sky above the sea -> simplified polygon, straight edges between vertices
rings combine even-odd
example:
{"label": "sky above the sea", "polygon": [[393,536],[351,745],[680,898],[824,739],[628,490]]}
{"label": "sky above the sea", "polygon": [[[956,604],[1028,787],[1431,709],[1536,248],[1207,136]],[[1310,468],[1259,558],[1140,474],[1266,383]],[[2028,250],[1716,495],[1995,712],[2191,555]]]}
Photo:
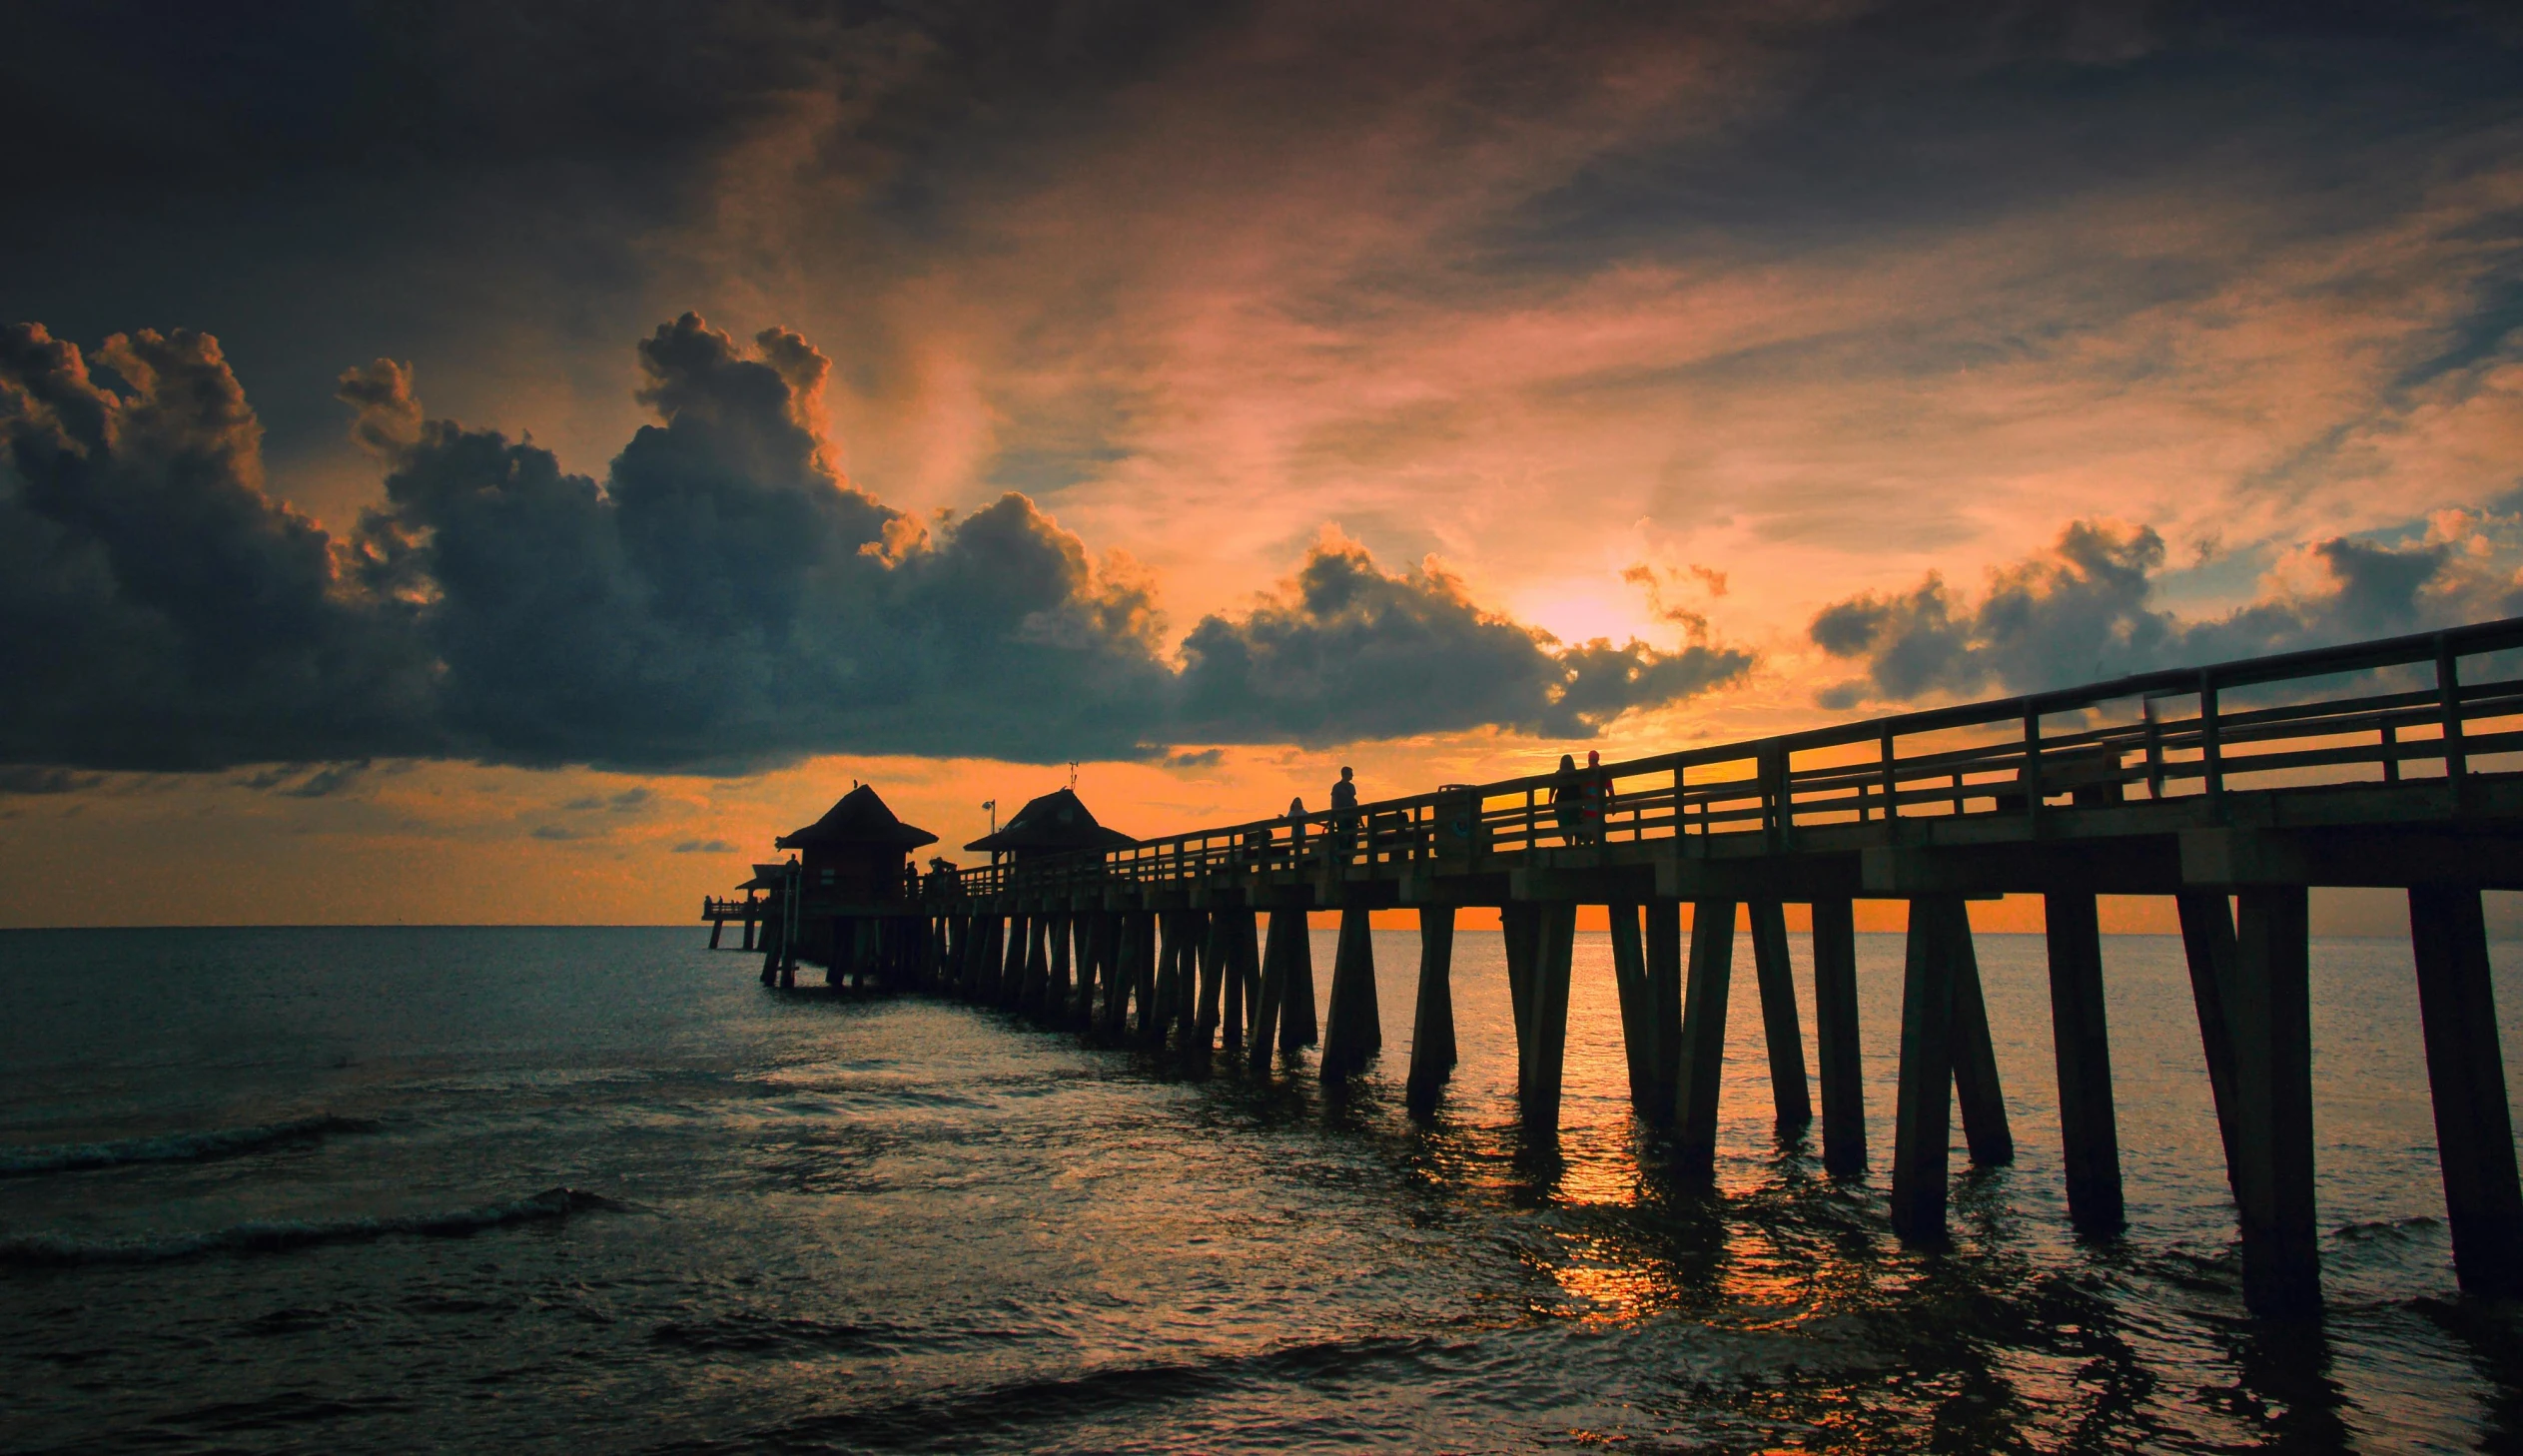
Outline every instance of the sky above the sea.
{"label": "sky above the sea", "polygon": [[0,14],[0,923],[682,920],[859,780],[954,848],[1070,777],[1106,822],[1138,835],[1271,815],[1354,764],[1370,798],[1870,714],[2523,611],[2523,21],[2500,5],[1805,4],[1702,5],[177,6],[17,5]]}

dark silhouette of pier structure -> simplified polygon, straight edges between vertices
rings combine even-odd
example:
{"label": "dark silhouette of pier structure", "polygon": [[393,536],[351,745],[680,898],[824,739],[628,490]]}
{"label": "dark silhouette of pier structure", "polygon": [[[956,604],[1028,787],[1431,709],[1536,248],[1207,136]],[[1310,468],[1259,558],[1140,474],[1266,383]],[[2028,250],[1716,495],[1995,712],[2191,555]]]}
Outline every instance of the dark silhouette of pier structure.
{"label": "dark silhouette of pier structure", "polygon": [[[2443,1183],[2460,1286],[2476,1295],[2523,1297],[2523,1217],[2480,892],[2523,887],[2523,618],[2434,633],[2180,670],[1606,764],[1611,790],[1600,823],[1568,833],[1550,813],[1556,773],[1360,804],[1354,815],[1286,817],[1137,840],[1030,838],[982,867],[910,879],[905,854],[836,893],[799,867],[774,867],[762,917],[766,980],[791,985],[799,951],[832,964],[834,981],[945,994],[1204,1063],[1223,1051],[1266,1072],[1279,1052],[1320,1043],[1319,1075],[1337,1085],[1381,1051],[1368,912],[1415,908],[1421,949],[1405,1098],[1418,1115],[1436,1107],[1455,1058],[1450,976],[1457,909],[1500,910],[1517,1041],[1520,1116],[1537,1136],[1556,1132],[1577,909],[1607,906],[1632,1098],[1689,1178],[1713,1171],[1720,1067],[1739,906],[1746,909],[1778,1122],[1793,1132],[1819,1116],[1825,1168],[1857,1174],[1873,1156],[1860,1080],[1853,902],[1908,902],[1890,1215],[1902,1238],[1932,1245],[1946,1235],[1952,1113],[1975,1165],[2014,1155],[1965,903],[2012,893],[2044,896],[2067,1194],[2078,1227],[2104,1235],[2123,1223],[2097,895],[2174,898],[2238,1222],[2247,1306],[2278,1317],[2318,1311],[2307,905],[2312,886],[2387,887],[2406,891]],[[1808,1089],[1784,907],[1810,907],[1820,1093]],[[1306,914],[1340,918],[1324,1022],[1317,1031]]]}

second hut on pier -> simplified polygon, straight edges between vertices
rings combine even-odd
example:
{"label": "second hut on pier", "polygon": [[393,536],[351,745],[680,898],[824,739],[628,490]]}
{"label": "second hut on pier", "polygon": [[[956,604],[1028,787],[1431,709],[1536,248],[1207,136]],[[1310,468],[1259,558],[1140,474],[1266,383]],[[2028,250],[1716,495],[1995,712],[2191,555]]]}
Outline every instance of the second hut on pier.
{"label": "second hut on pier", "polygon": [[1138,843],[1133,837],[1101,825],[1072,789],[1065,788],[1030,800],[1009,822],[991,834],[968,844],[966,850],[989,852],[994,864],[1008,863],[1013,875],[1024,876],[1028,867],[1063,855],[1128,848]]}

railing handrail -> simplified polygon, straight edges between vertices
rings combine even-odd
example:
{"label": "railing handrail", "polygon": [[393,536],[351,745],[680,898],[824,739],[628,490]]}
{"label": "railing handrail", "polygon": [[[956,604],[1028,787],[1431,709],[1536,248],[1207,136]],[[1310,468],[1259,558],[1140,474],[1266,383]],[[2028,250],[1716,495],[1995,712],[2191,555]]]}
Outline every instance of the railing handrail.
{"label": "railing handrail", "polygon": [[[1695,806],[1700,830],[1748,821],[1793,835],[1798,812],[1899,811],[1904,805],[1991,798],[2000,785],[1964,782],[1969,775],[2008,773],[2037,790],[2022,812],[2039,814],[2040,799],[2070,789],[2042,772],[2084,754],[2108,754],[2112,782],[2158,784],[2199,779],[2216,799],[2226,774],[2272,771],[2268,758],[2303,759],[2305,754],[2228,756],[2236,745],[2439,723],[2451,729],[2444,739],[2395,740],[2386,731],[2383,751],[2340,761],[2386,762],[2394,778],[2400,758],[2444,757],[2457,781],[2463,759],[2496,738],[2464,742],[2462,721],[2474,704],[2523,703],[2523,682],[2445,683],[2451,663],[2462,657],[2523,647],[2523,618],[2508,618],[2404,636],[2133,674],[2100,682],[1931,708],[1613,762],[1577,771],[1612,783],[1671,773],[1670,787],[1624,793],[1633,839],[1647,827],[1682,831]],[[1557,769],[1480,784],[1453,786],[1296,816],[1283,815],[1151,837],[1125,847],[956,871],[967,893],[1020,884],[1048,887],[1141,878],[1128,872],[1143,865],[1181,875],[1256,862],[1287,868],[1315,851],[1307,839],[1340,837],[1344,854],[1389,852],[1404,846],[1375,844],[1376,833],[1399,833],[1416,859],[1438,808],[1469,796],[1479,828],[1497,827],[1530,849],[1546,836],[1542,803],[1567,778]],[[2435,667],[2439,686],[2331,702],[2229,710],[2216,700],[2226,690],[2420,664]],[[2194,717],[2045,733],[2039,720],[2119,700],[2200,697],[2202,710]],[[1899,739],[2011,721],[2021,724],[2019,739],[1900,758]],[[1882,760],[1796,769],[1794,755],[1860,745],[1881,746]],[[1690,769],[1737,764],[1750,768],[1745,776],[1689,784]],[[1800,804],[1799,795],[1836,794],[1847,802]],[[2133,751],[2149,755],[2141,769],[2117,761]],[[1918,781],[1931,775],[1955,780],[1931,789]]]}

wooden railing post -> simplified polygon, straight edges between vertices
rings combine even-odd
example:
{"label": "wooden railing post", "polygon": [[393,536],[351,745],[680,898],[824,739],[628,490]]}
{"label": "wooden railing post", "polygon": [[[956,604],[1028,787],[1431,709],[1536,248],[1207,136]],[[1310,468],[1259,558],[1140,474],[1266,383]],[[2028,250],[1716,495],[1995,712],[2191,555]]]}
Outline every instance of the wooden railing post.
{"label": "wooden railing post", "polygon": [[2210,815],[2220,823],[2223,817],[2223,785],[2219,731],[2217,690],[2211,668],[2199,672],[2199,687],[2203,782],[2210,804]]}
{"label": "wooden railing post", "polygon": [[2020,773],[2026,801],[2026,819],[2037,829],[2041,822],[2044,795],[2042,777],[2040,709],[2033,700],[2027,698],[2023,711],[2024,760]]}
{"label": "wooden railing post", "polygon": [[2449,794],[2454,812],[2459,813],[2465,804],[2466,761],[2456,653],[2447,634],[2437,633],[2435,640],[2436,677],[2442,728],[2442,751]]}
{"label": "wooden railing post", "polygon": [[1884,803],[1884,819],[1888,824],[1899,819],[1897,766],[1895,734],[1888,723],[1880,731],[1880,780]]}

